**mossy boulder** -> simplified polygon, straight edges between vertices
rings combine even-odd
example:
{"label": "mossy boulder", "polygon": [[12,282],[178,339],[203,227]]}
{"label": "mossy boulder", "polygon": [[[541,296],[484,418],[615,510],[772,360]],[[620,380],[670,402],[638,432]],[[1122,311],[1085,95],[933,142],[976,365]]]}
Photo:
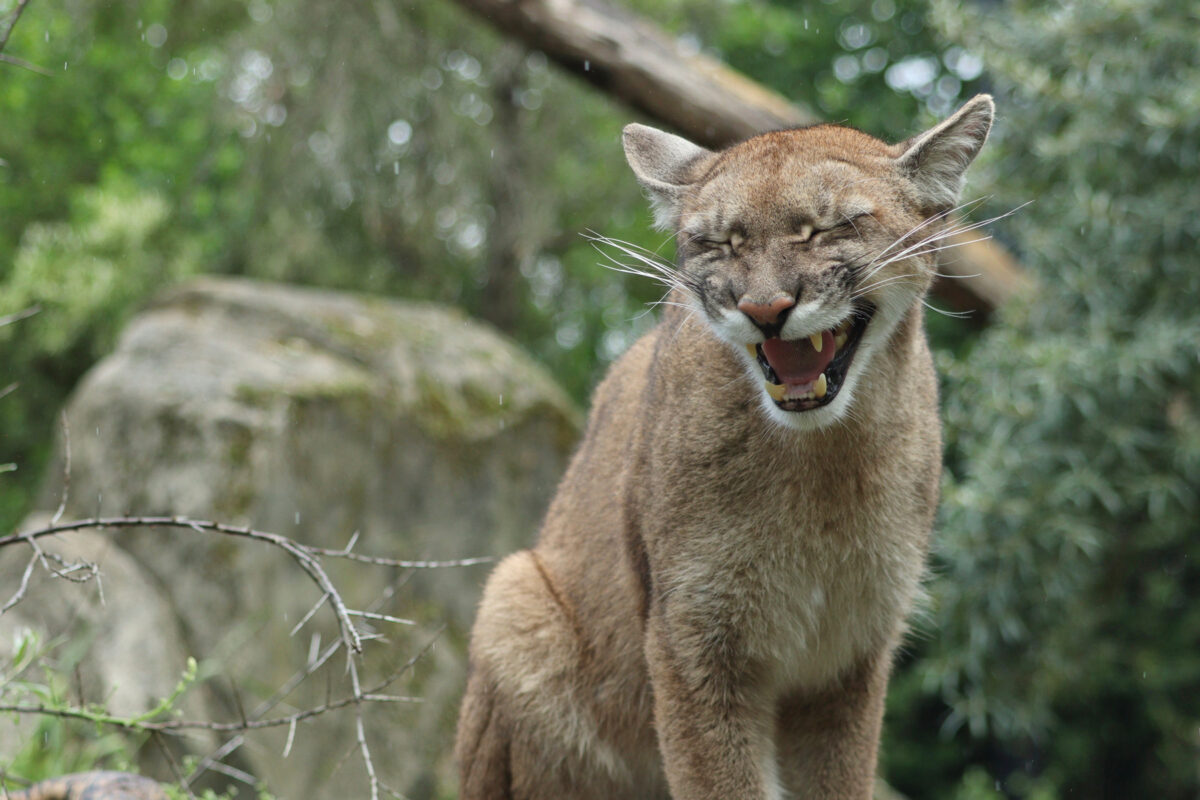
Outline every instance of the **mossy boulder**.
{"label": "mossy boulder", "polygon": [[[340,549],[357,533],[356,551],[395,558],[441,560],[504,554],[529,544],[577,437],[582,416],[548,374],[503,337],[453,309],[231,279],[202,279],[167,292],[130,323],[114,352],[87,374],[67,407],[70,448],[69,492],[63,484],[64,463],[51,466],[40,506],[52,510],[66,494],[67,516],[171,514],[251,526],[315,545]],[[110,535],[158,583],[173,606],[188,652],[238,680],[237,699],[225,677],[205,683],[216,707],[250,709],[304,667],[310,649],[329,643],[335,632],[324,610],[294,636],[289,632],[321,596],[307,576],[282,551],[262,544],[188,530],[144,529]],[[388,654],[371,671],[380,673],[412,656],[435,624],[449,626],[436,645],[392,691],[424,697],[420,706],[371,707],[367,727],[377,766],[387,783],[415,799],[447,790],[450,731],[465,672],[463,643],[488,566],[406,572],[338,561],[327,566],[349,604],[419,621],[415,627],[377,626],[388,642],[369,645]],[[337,765],[355,743],[351,716],[300,726],[287,759],[282,758],[287,728],[241,751],[241,763],[283,797],[367,797],[358,763]],[[279,709],[322,702],[327,678],[314,676]],[[335,686],[345,676],[344,655],[325,666]],[[181,664],[163,664],[164,673],[177,677]]]}

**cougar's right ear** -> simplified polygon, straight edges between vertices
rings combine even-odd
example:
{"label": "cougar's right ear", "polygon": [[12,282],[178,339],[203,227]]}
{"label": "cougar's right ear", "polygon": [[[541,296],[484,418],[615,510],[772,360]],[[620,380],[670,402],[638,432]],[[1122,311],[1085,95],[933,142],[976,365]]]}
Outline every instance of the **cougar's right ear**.
{"label": "cougar's right ear", "polygon": [[957,203],[965,170],[977,155],[987,138],[994,118],[995,106],[991,95],[980,94],[971,99],[949,118],[925,132],[897,146],[902,153],[897,162],[903,172],[913,181],[922,202],[934,209],[947,210]]}
{"label": "cougar's right ear", "polygon": [[696,167],[713,153],[678,136],[637,123],[624,127],[623,143],[627,160],[639,182],[649,192],[657,228],[668,230],[674,229],[678,222],[678,206],[683,194],[694,180]]}

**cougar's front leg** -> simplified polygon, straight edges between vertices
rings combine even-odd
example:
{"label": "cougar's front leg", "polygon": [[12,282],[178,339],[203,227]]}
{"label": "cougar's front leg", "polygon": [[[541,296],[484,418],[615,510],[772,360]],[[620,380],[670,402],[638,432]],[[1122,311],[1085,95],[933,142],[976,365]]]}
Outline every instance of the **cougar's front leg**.
{"label": "cougar's front leg", "polygon": [[719,635],[670,635],[662,618],[648,621],[646,651],[654,697],[655,728],[672,797],[676,800],[780,800],[773,741],[774,709],[754,691],[753,676],[733,669],[737,660],[737,643]]}
{"label": "cougar's front leg", "polygon": [[867,659],[831,686],[816,692],[796,692],[784,698],[778,705],[777,738],[781,779],[789,797],[799,800],[870,800],[873,795],[877,755],[891,655],[889,649]]}

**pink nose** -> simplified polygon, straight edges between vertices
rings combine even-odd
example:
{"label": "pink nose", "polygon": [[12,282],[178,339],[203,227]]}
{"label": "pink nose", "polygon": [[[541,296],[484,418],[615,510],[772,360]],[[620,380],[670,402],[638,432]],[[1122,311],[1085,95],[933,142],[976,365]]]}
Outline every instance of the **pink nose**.
{"label": "pink nose", "polygon": [[778,324],[784,313],[795,305],[795,301],[791,296],[781,295],[766,303],[758,303],[746,298],[739,301],[737,308],[753,320],[756,324],[768,326]]}

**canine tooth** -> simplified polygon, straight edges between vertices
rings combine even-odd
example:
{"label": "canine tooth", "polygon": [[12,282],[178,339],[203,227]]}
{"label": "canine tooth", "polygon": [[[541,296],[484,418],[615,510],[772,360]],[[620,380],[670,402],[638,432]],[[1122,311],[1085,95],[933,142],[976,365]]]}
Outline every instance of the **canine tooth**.
{"label": "canine tooth", "polygon": [[817,352],[821,352],[823,345],[823,333],[813,333],[809,338],[813,348]]}
{"label": "canine tooth", "polygon": [[827,394],[827,380],[825,375],[823,372],[814,383],[812,392],[816,399],[821,399]]}
{"label": "canine tooth", "polygon": [[757,359],[757,349],[755,344],[746,344],[745,346],[747,351],[752,359]]}
{"label": "canine tooth", "polygon": [[764,382],[764,385],[768,394],[774,401],[782,401],[787,388],[783,385],[775,384]]}
{"label": "canine tooth", "polygon": [[839,349],[844,346],[848,338],[848,334],[840,329],[834,336],[835,347]]}

